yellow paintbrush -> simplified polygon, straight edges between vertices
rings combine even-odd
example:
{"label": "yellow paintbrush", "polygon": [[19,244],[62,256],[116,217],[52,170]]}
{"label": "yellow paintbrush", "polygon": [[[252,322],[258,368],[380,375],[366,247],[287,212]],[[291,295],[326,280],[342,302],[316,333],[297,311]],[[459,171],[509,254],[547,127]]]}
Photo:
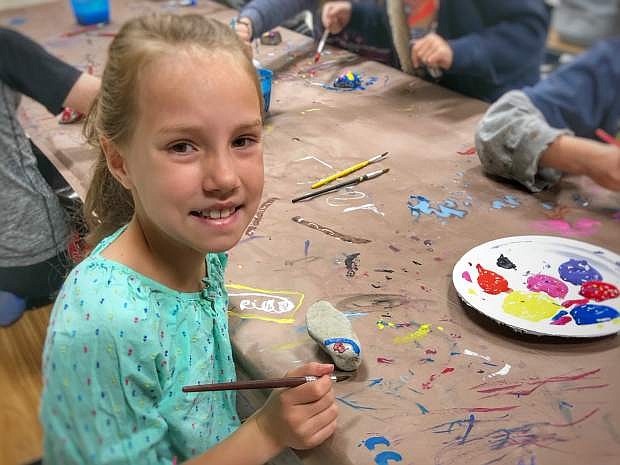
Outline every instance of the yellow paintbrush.
{"label": "yellow paintbrush", "polygon": [[323,186],[333,181],[363,168],[370,164],[372,164],[381,161],[388,156],[388,152],[384,152],[383,154],[376,156],[365,161],[359,163],[335,174],[328,177],[320,180],[313,184],[311,187],[313,189]]}

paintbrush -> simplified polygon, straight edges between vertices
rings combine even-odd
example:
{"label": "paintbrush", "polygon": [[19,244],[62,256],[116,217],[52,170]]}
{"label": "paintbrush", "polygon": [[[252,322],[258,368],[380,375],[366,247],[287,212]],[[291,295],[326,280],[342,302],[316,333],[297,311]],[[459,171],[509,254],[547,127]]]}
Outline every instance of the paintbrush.
{"label": "paintbrush", "polygon": [[351,180],[336,184],[332,186],[316,191],[308,193],[296,198],[292,199],[292,202],[295,203],[304,200],[308,200],[326,193],[341,189],[341,188],[358,184],[365,181],[376,178],[388,172],[389,168],[384,169],[369,173]]}
{"label": "paintbrush", "polygon": [[321,54],[324,48],[326,41],[327,38],[329,34],[329,30],[325,29],[321,38],[318,45],[317,50],[314,57],[314,63],[316,63],[320,60]]}
{"label": "paintbrush", "polygon": [[[302,376],[298,377],[291,377],[268,379],[243,381],[237,382],[210,384],[203,384],[188,386],[184,386],[182,389],[183,392],[193,392],[216,391],[235,390],[258,389],[267,389],[291,387],[296,387],[306,383],[316,381],[321,378],[314,376]],[[349,379],[351,375],[330,375],[331,381],[338,382]]]}
{"label": "paintbrush", "polygon": [[612,136],[602,129],[598,128],[595,132],[596,136],[603,141],[611,145],[616,145],[614,146],[620,147],[620,141]]}
{"label": "paintbrush", "polygon": [[363,168],[369,165],[375,163],[382,161],[386,156],[387,158],[389,152],[383,152],[385,153],[376,156],[352,166],[326,178],[320,180],[315,183],[310,187],[313,189],[315,189],[354,172]]}

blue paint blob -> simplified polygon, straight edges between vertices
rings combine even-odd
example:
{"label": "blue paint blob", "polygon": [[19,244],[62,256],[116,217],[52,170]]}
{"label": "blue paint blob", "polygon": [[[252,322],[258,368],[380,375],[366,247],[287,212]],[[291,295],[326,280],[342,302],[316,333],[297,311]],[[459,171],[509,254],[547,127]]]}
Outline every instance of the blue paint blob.
{"label": "blue paint blob", "polygon": [[394,462],[398,462],[402,461],[402,456],[396,452],[392,451],[385,451],[378,454],[375,458],[375,463],[378,465],[388,465],[388,462],[392,461]]}
{"label": "blue paint blob", "polygon": [[585,260],[571,259],[559,265],[558,272],[562,280],[569,282],[575,285],[580,285],[588,281],[602,281],[603,279],[602,275]]}
{"label": "blue paint blob", "polygon": [[435,215],[441,218],[448,218],[452,216],[455,216],[462,219],[467,213],[467,211],[458,209],[458,205],[456,201],[449,198],[437,204],[437,208],[432,207],[429,199],[421,195],[409,195],[408,207],[412,216],[417,219],[421,214],[430,215]]}
{"label": "blue paint blob", "polygon": [[382,436],[376,436],[368,438],[364,442],[364,446],[369,450],[374,450],[377,445],[383,445],[389,447],[390,445],[390,441],[386,438]]}
{"label": "blue paint blob", "polygon": [[569,314],[567,313],[569,312],[563,310],[559,312],[553,317],[552,316],[552,321],[556,321],[558,320],[565,315]]}
{"label": "blue paint blob", "polygon": [[586,304],[575,307],[569,312],[577,325],[586,325],[600,323],[612,320],[619,317],[620,313],[612,307],[592,304]]}

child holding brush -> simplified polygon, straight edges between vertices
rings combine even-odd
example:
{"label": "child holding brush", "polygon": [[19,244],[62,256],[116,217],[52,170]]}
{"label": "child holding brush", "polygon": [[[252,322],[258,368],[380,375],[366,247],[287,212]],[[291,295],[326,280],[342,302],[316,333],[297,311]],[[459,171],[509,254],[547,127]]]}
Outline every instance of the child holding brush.
{"label": "child holding brush", "polygon": [[183,462],[190,464],[258,465],[266,462],[286,447],[304,449],[319,445],[335,431],[337,414],[330,375],[334,366],[313,363],[289,372],[289,376],[315,376],[320,379],[273,394],[259,411],[241,425],[237,415],[234,391],[182,393],[183,386],[236,381],[227,317],[228,300],[223,277],[227,259],[225,252],[238,241],[258,207],[263,187],[261,91],[249,51],[229,27],[198,15],[154,15],[129,20],[112,41],[99,95],[87,118],[85,133],[100,155],[84,206],[94,250],[69,275],[54,306],[44,352],[44,390],[40,417],[45,431],[44,462],[49,465],[105,464],[150,465]]}
{"label": "child holding brush", "polygon": [[237,31],[243,39],[249,40],[274,27],[301,8],[315,12],[315,37],[321,37],[322,27],[334,34],[333,43],[362,55],[402,69],[409,73],[426,69],[437,69],[436,79],[439,84],[463,94],[493,102],[507,91],[535,84],[539,79],[549,20],[549,11],[543,0],[389,0],[385,1],[371,0],[320,2],[316,0],[252,0],[241,12]]}
{"label": "child holding brush", "polygon": [[557,183],[563,173],[588,176],[605,188],[620,192],[620,141],[605,143],[596,140],[599,128],[615,137],[620,131],[620,36],[601,42],[533,87],[508,93],[490,107],[478,127],[476,138],[477,151],[484,169],[487,173],[518,181],[534,193]]}

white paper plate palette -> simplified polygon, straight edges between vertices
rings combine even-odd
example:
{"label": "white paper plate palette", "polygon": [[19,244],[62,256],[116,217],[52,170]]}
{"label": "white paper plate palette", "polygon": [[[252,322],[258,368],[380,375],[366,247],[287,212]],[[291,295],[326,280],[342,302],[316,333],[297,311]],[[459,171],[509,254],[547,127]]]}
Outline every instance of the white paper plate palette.
{"label": "white paper plate palette", "polygon": [[575,240],[551,236],[517,236],[494,240],[471,249],[457,262],[453,270],[453,283],[461,299],[469,305],[489,317],[514,329],[533,334],[572,337],[597,337],[620,332],[620,255],[603,248]]}

